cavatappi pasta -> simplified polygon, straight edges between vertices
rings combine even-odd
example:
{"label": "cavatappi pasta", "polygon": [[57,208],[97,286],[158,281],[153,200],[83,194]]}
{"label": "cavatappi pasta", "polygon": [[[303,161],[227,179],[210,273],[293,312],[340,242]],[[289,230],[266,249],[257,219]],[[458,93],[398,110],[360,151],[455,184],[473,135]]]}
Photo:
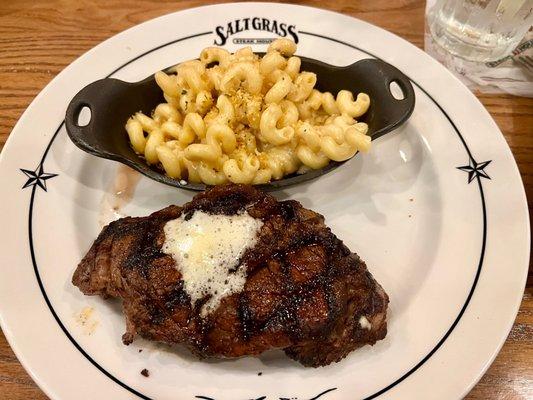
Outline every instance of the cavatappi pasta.
{"label": "cavatappi pasta", "polygon": [[371,138],[366,135],[368,128],[366,124],[355,120],[368,110],[371,101],[366,93],[358,93],[355,99],[351,92],[342,89],[336,96],[328,92],[323,93],[315,89],[316,74],[300,70],[301,60],[295,56],[296,44],[288,39],[277,39],[270,44],[267,52],[262,58],[252,52],[250,47],[243,48],[232,54],[222,48],[212,47],[202,50],[199,60],[188,61],[173,67],[172,73],[156,72],[155,79],[163,92],[166,103],[158,104],[151,117],[139,112],[132,116],[125,125],[133,149],[151,165],[161,166],[169,177],[213,185],[229,182],[249,184],[259,184],[280,179],[289,174],[325,167],[331,160],[342,161],[352,158],[357,151],[369,151]]}

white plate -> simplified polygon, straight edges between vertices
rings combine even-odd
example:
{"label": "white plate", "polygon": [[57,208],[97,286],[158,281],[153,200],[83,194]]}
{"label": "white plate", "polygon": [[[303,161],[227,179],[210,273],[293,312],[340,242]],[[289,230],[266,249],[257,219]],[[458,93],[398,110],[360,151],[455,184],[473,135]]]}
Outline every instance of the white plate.
{"label": "white plate", "polygon": [[[246,3],[203,7],[172,14],[141,24],[102,43],[65,69],[39,95],[18,122],[1,156],[2,207],[0,303],[2,328],[21,362],[41,387],[52,399],[180,399],[209,398],[218,400],[261,399],[456,399],[464,395],[485,371],[503,343],[515,317],[525,283],[529,253],[529,226],[525,194],[514,159],[494,121],[471,93],[434,60],[410,44],[385,31],[352,18],[312,8],[275,4]],[[365,260],[373,274],[390,295],[389,331],[385,340],[351,353],[343,362],[317,369],[307,369],[275,352],[259,358],[202,362],[179,349],[169,349],[140,340],[127,347],[120,343],[124,325],[119,303],[84,296],[69,282],[74,269],[101,229],[99,222],[102,200],[115,176],[118,164],[86,155],[69,141],[62,122],[68,101],[86,84],[108,75],[134,82],[170,64],[198,56],[199,50],[220,40],[218,31],[228,32],[227,23],[242,19],[235,31],[246,27],[245,18],[262,18],[248,21],[248,29],[230,36],[224,46],[233,51],[238,40],[275,37],[273,33],[256,29],[283,23],[298,35],[298,54],[343,66],[361,58],[378,57],[398,67],[412,79],[418,101],[410,121],[395,132],[375,142],[370,155],[359,156],[332,173],[313,182],[276,194],[282,198],[292,198],[323,214],[334,232]],[[124,214],[144,215],[172,203],[182,204],[192,195],[142,178],[131,202],[121,210]],[[75,317],[86,305],[95,308],[88,324],[82,326]],[[263,52],[266,46],[255,41],[254,50]],[[150,370],[149,379],[140,375],[142,368]]]}

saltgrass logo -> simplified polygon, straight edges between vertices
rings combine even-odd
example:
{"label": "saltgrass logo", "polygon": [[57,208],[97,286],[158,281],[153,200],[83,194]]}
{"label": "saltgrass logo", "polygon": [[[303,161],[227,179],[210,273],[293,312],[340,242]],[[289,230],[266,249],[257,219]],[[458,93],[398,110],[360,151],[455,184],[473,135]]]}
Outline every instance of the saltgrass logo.
{"label": "saltgrass logo", "polygon": [[[266,18],[254,17],[239,19],[228,22],[225,26],[221,25],[216,27],[215,32],[217,37],[214,41],[214,45],[222,46],[226,43],[229,37],[235,34],[245,31],[263,31],[270,32],[280,37],[287,37],[291,39],[297,44],[299,40],[295,25],[289,25],[279,21]],[[233,44],[267,44],[276,38],[257,38],[251,37],[249,38],[233,38]]]}

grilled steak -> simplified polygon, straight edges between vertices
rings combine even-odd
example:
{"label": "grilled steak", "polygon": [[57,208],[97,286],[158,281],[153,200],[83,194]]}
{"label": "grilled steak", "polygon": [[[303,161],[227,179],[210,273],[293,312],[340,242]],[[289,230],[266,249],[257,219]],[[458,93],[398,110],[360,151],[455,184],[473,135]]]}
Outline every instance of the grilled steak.
{"label": "grilled steak", "polygon": [[[279,202],[271,196],[249,186],[228,185],[219,186],[200,194],[182,207],[170,206],[147,217],[119,219],[105,227],[75,271],[72,282],[85,294],[122,298],[126,322],[125,344],[131,343],[138,334],[147,339],[172,344],[181,343],[200,357],[236,357],[259,354],[270,349],[283,349],[288,356],[307,366],[317,367],[341,360],[351,351],[366,344],[372,344],[385,337],[388,296],[367,270],[365,264],[336,237],[324,223],[324,217],[303,207],[299,202],[291,200]],[[174,258],[160,250],[166,237],[163,228],[167,221],[192,214],[198,210],[211,214],[233,215],[245,210],[253,217],[263,221],[256,243],[243,254],[239,265],[246,265],[247,276],[243,291],[223,298],[219,306],[207,316],[200,316],[201,300],[192,305]]]}

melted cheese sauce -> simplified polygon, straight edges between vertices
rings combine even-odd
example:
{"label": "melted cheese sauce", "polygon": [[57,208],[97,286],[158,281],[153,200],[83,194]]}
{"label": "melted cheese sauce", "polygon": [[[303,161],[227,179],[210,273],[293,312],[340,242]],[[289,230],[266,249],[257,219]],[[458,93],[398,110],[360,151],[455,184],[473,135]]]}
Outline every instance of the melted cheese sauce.
{"label": "melted cheese sauce", "polygon": [[243,264],[235,271],[241,257],[247,249],[255,245],[258,232],[263,224],[261,220],[253,218],[246,212],[236,215],[213,215],[200,211],[195,211],[191,218],[186,221],[184,216],[167,222],[164,227],[165,241],[162,248],[163,252],[172,256],[176,262],[176,266],[182,275],[185,290],[190,297],[192,305],[198,300],[210,295],[209,299],[202,307],[200,316],[204,317],[217,308],[224,297],[243,290],[246,279],[246,265]]}

